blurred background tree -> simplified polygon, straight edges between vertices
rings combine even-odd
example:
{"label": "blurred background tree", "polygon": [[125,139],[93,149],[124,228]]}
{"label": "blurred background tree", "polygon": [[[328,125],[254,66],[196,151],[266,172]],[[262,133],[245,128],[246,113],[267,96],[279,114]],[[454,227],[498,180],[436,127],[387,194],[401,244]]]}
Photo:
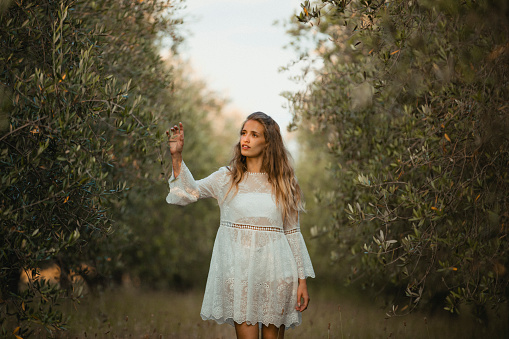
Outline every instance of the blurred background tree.
{"label": "blurred background tree", "polygon": [[[336,239],[337,250],[333,256],[340,266],[349,263],[347,282],[356,282],[360,288],[383,292],[394,306],[390,314],[409,312],[417,306],[440,307],[456,314],[462,304],[470,304],[479,319],[486,320],[486,305],[497,307],[508,301],[508,266],[507,224],[509,220],[509,117],[508,113],[509,7],[505,1],[347,1],[302,2],[302,11],[289,30],[304,67],[301,79],[308,82],[307,90],[288,95],[294,114],[294,125],[304,129],[303,139],[319,140],[334,157],[329,170],[332,178],[321,190],[321,196],[331,198],[328,235]],[[316,48],[309,54],[302,50],[305,39],[315,41]]]}
{"label": "blurred background tree", "polygon": [[[160,289],[169,288],[184,290],[205,284],[216,231],[219,224],[219,210],[216,200],[208,199],[185,207],[167,204],[165,198],[169,191],[167,182],[172,171],[169,150],[163,146],[162,155],[163,166],[153,166],[151,178],[158,178],[152,181],[148,187],[133,187],[134,191],[129,194],[126,205],[122,208],[117,220],[129,230],[128,241],[122,252],[123,260],[119,261],[124,265],[117,273],[122,274],[135,286],[142,286]],[[207,90],[204,83],[190,78],[193,72],[184,61],[173,66],[174,72],[173,92],[161,99],[170,110],[181,110],[186,113],[182,115],[186,136],[184,160],[196,179],[204,178],[222,166],[227,165],[237,136],[235,132],[239,129],[236,122],[221,115],[224,102],[217,100],[218,95]],[[161,126],[162,130],[169,129],[170,125]],[[172,125],[180,121],[174,120]]]}

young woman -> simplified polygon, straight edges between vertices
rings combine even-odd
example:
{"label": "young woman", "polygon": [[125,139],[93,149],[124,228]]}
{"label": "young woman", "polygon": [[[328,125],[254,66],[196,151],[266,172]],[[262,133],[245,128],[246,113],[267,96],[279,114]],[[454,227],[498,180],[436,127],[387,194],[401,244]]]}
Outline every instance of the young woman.
{"label": "young woman", "polygon": [[204,179],[195,181],[182,159],[184,140],[184,129],[182,123],[171,128],[171,134],[167,131],[172,158],[173,174],[169,181],[170,191],[166,199],[169,204],[185,205],[202,198],[214,197],[219,202],[221,219],[213,250],[201,313],[202,319],[235,325],[237,338],[258,338],[260,322],[263,338],[284,338],[284,329],[300,325],[302,312],[307,308],[309,301],[306,282],[306,277],[314,277],[314,271],[299,226],[299,213],[302,209],[302,195],[281,136],[278,124],[269,116],[259,111],[248,116],[241,129],[239,142],[234,149],[234,154],[229,167],[223,167]]}

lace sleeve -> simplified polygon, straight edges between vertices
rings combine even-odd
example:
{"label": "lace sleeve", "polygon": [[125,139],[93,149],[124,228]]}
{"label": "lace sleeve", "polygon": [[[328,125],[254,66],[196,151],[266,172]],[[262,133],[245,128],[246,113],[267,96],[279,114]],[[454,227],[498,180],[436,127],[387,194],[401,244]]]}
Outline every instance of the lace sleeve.
{"label": "lace sleeve", "polygon": [[224,167],[203,179],[195,181],[190,171],[182,160],[181,170],[179,176],[175,179],[173,172],[169,180],[170,191],[166,198],[167,204],[186,205],[194,202],[200,199],[212,197],[217,199],[220,186],[221,178],[224,177]]}
{"label": "lace sleeve", "polygon": [[314,270],[305,244],[304,239],[300,231],[299,217],[297,213],[297,218],[293,218],[284,222],[284,231],[288,241],[297,265],[298,271],[298,275],[299,279],[304,279],[308,277],[314,278],[315,276]]}

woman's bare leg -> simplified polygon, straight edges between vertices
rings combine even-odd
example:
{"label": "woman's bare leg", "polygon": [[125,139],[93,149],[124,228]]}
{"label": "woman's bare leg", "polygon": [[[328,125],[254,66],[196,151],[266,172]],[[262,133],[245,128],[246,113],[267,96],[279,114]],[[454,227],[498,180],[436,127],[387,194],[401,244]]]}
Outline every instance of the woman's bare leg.
{"label": "woman's bare leg", "polygon": [[259,328],[258,324],[253,325],[249,325],[245,322],[241,323],[242,324],[235,323],[235,327],[237,338],[238,339],[258,339],[259,335]]}
{"label": "woman's bare leg", "polygon": [[269,326],[262,325],[262,339],[284,339],[285,326],[281,325],[279,328],[272,324],[269,324]]}

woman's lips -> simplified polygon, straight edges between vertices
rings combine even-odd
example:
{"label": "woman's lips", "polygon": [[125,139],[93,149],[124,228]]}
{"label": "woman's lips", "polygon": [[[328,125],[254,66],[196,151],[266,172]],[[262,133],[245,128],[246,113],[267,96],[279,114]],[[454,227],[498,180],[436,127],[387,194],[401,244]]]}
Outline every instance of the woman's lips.
{"label": "woman's lips", "polygon": [[250,147],[246,145],[244,145],[243,144],[242,149],[249,149]]}

